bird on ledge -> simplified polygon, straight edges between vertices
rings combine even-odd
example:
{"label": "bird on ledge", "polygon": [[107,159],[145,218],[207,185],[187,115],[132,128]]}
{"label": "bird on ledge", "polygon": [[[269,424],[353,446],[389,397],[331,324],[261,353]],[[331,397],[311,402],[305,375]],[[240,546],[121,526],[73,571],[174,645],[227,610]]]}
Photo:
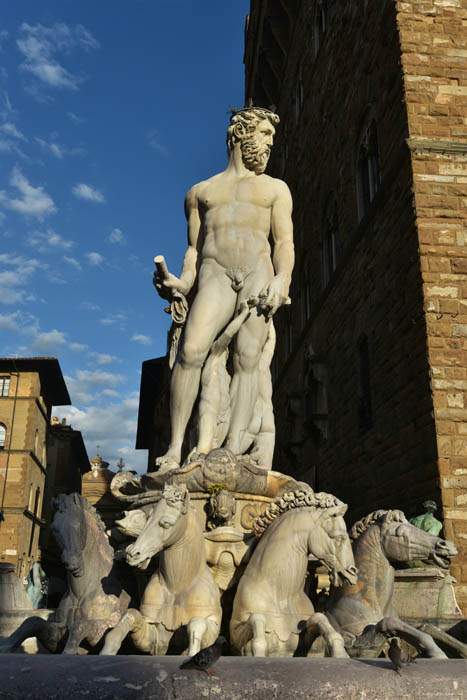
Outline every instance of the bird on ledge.
{"label": "bird on ledge", "polygon": [[194,669],[203,671],[208,675],[213,675],[213,671],[210,667],[219,659],[222,654],[222,649],[226,639],[221,635],[212,645],[202,649],[192,657],[180,665],[180,669]]}

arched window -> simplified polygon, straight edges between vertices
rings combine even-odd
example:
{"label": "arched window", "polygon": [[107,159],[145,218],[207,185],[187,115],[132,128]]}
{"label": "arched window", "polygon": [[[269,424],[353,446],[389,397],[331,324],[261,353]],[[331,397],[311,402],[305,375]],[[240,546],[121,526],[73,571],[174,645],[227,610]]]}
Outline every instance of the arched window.
{"label": "arched window", "polygon": [[364,217],[380,186],[381,178],[377,131],[375,119],[367,120],[361,133],[358,145],[357,164],[357,182],[358,214],[359,222]]}
{"label": "arched window", "polygon": [[314,52],[316,57],[328,25],[328,11],[327,0],[317,0],[314,21]]}
{"label": "arched window", "polygon": [[5,424],[1,423],[0,424],[0,449],[4,449],[5,448],[6,440],[6,428]]}
{"label": "arched window", "polygon": [[0,396],[2,397],[6,397],[9,395],[10,381],[10,377],[8,376],[0,376]]}
{"label": "arched window", "polygon": [[38,458],[39,454],[39,432],[37,428],[35,432],[34,447],[34,453]]}
{"label": "arched window", "polygon": [[327,214],[325,218],[323,229],[322,248],[323,282],[325,288],[328,285],[337,266],[340,254],[339,231],[339,227],[337,211],[337,205],[334,200],[327,206]]}

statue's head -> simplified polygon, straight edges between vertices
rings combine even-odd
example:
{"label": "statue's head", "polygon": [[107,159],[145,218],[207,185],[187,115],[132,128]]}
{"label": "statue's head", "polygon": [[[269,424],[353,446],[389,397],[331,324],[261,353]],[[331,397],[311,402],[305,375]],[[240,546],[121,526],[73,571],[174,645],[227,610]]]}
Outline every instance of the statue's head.
{"label": "statue's head", "polygon": [[432,500],[428,500],[423,503],[423,507],[425,508],[427,512],[432,513],[436,512],[437,508],[437,503]]}
{"label": "statue's head", "polygon": [[250,107],[233,112],[229,125],[227,132],[227,149],[229,156],[237,143],[240,144],[243,162],[248,169],[260,174],[265,171],[273,142],[276,127],[280,120],[278,115],[268,109],[257,107]]}

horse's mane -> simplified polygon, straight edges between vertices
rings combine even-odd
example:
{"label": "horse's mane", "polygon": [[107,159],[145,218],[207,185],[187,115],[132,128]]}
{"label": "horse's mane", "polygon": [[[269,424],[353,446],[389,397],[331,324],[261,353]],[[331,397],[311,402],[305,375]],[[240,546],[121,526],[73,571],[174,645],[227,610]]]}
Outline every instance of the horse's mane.
{"label": "horse's mane", "polygon": [[252,532],[259,537],[269,525],[274,520],[283,513],[289,510],[300,507],[308,507],[312,506],[324,509],[334,507],[340,507],[345,508],[345,504],[333,495],[322,492],[318,493],[304,490],[297,490],[288,492],[277,498],[268,506],[264,513],[256,518],[252,525]]}
{"label": "horse's mane", "polygon": [[[392,513],[396,513],[396,511],[388,510],[376,510],[366,516],[354,524],[349,533],[350,539],[355,540],[362,534],[372,525],[380,521],[387,516]],[[397,513],[401,513],[399,510]]]}

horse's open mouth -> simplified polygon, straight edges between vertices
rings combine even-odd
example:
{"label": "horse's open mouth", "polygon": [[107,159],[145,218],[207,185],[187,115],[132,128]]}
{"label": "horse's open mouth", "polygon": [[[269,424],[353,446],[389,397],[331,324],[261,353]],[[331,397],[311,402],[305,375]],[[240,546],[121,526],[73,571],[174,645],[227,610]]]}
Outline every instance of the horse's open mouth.
{"label": "horse's open mouth", "polygon": [[449,568],[450,562],[451,561],[450,557],[441,555],[434,552],[432,555],[432,559],[435,564],[444,569],[445,569]]}

